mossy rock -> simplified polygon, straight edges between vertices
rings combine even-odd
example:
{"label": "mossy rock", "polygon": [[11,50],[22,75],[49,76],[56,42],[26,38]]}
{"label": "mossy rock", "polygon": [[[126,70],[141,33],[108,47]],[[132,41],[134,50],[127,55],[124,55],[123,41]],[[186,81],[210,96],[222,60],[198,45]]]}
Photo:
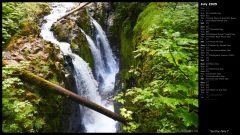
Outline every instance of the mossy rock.
{"label": "mossy rock", "polygon": [[39,7],[43,10],[41,11],[43,12],[39,13],[39,16],[42,16],[40,17],[50,14],[51,10],[51,8],[48,3],[39,3]]}
{"label": "mossy rock", "polygon": [[96,7],[94,8],[96,8],[94,12],[93,18],[96,19],[97,22],[102,26],[104,30],[106,30],[105,26],[106,26],[107,13],[106,9],[105,4],[104,2],[98,2],[100,3],[96,3]]}
{"label": "mossy rock", "polygon": [[40,32],[40,28],[37,23],[33,22],[25,22],[25,24],[24,22],[22,26],[23,28],[21,30],[20,35],[26,36],[34,34],[34,35],[38,35]]}
{"label": "mossy rock", "polygon": [[86,34],[91,35],[91,25],[90,18],[87,13],[87,10],[80,10],[82,11],[78,12],[78,16],[76,22],[77,26],[84,30]]}
{"label": "mossy rock", "polygon": [[69,17],[65,18],[65,19],[55,23],[54,24],[51,29],[54,33],[56,37],[59,41],[66,42],[70,43],[70,46],[74,53],[75,53],[78,55],[89,64],[89,65],[93,70],[94,65],[92,56],[90,48],[88,46],[87,39],[86,41],[85,35],[83,35],[79,28],[79,27],[84,30],[86,34],[91,35],[91,24],[90,19],[88,15],[86,10],[83,10],[79,11],[75,14],[71,15],[77,18],[76,20],[73,20]]}
{"label": "mossy rock", "polygon": [[70,19],[66,18],[68,19],[65,19],[59,22],[54,23],[52,27],[51,28],[51,29],[58,40],[62,42],[70,42],[71,37],[72,35],[72,31],[74,27],[75,23],[75,22]]}
{"label": "mossy rock", "polygon": [[153,2],[148,5],[144,11],[140,13],[136,24],[133,30],[133,41],[137,44],[147,39],[151,39],[156,37],[158,36],[162,36],[162,31],[165,29],[171,29],[174,31],[178,31],[184,34],[189,33],[193,33],[198,30],[198,25],[196,25],[198,21],[198,17],[194,14],[197,14],[198,10],[197,9],[197,4],[193,2],[194,3],[175,3],[157,2]]}
{"label": "mossy rock", "polygon": [[91,68],[92,70],[94,67],[94,63],[91,51],[85,37],[86,36],[81,33],[77,33],[79,34],[71,41],[71,47],[74,53],[75,52],[77,54],[84,60],[88,63],[89,63],[89,65]]}

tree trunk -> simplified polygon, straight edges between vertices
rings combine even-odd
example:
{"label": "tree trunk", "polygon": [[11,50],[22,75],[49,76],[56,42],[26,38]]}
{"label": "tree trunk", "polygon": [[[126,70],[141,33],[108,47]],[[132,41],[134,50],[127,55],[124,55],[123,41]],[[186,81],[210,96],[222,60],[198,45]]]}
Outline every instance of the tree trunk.
{"label": "tree trunk", "polygon": [[72,10],[65,15],[58,19],[57,21],[58,21],[64,18],[77,11],[81,9],[87,5],[91,3],[89,2],[85,3],[84,5],[80,5],[80,6]]}
{"label": "tree trunk", "polygon": [[124,124],[127,124],[127,120],[123,117],[118,114],[107,109],[89,100],[84,97],[78,95],[66,89],[48,81],[28,71],[24,70],[22,71],[20,71],[22,76],[24,79],[25,80],[30,82],[41,86],[42,87],[46,87],[57,92],[62,95],[65,95],[74,101],[80,104],[96,111],[111,118],[120,122]]}
{"label": "tree trunk", "polygon": [[[38,76],[30,72],[25,70],[20,70],[22,71],[18,71],[23,79],[32,83],[35,84],[39,85],[41,87],[46,87],[57,92],[62,95],[64,95],[68,97],[72,100],[80,104],[96,111],[106,116],[122,123],[126,125],[128,125],[129,120],[127,120],[123,117],[118,114],[107,109],[89,100],[84,97],[78,95],[60,86],[46,80],[45,79]],[[8,65],[8,62],[4,60],[2,60],[2,65]]]}

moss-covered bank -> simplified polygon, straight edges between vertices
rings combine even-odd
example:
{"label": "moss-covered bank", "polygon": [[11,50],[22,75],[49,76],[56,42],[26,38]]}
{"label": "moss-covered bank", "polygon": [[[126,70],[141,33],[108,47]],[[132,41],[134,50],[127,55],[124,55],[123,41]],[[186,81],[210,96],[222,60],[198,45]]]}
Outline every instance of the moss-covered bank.
{"label": "moss-covered bank", "polygon": [[[60,54],[60,49],[51,43],[45,41],[39,36],[40,32],[40,27],[43,16],[50,12],[50,6],[46,3],[17,3],[17,11],[28,13],[28,16],[22,20],[17,20],[23,24],[15,30],[18,32],[10,35],[12,36],[6,44],[6,48],[3,53],[3,60],[9,64],[3,67],[3,90],[2,94],[3,108],[2,112],[3,114],[3,132],[57,132],[61,131],[61,120],[62,114],[64,97],[57,95],[49,90],[29,83],[15,73],[16,69],[24,69],[32,72],[35,74],[64,87],[64,77],[63,58]],[[4,3],[4,6],[11,7],[13,3]],[[23,11],[28,10],[29,12]]]}
{"label": "moss-covered bank", "polygon": [[133,42],[133,29],[136,23],[138,16],[144,9],[147,5],[149,3],[139,2],[130,2],[132,3],[126,2],[118,2],[114,3],[111,3],[111,9],[112,7],[114,17],[113,21],[113,25],[109,27],[109,39],[110,43],[118,47],[118,50],[120,50],[120,56],[119,54],[120,64],[120,79],[123,84],[124,87],[130,87],[132,81],[133,81],[131,77],[127,73],[130,68],[135,62],[133,52],[135,49],[135,45]]}
{"label": "moss-covered bank", "polygon": [[[131,66],[130,70],[121,70],[122,76],[122,82],[126,84],[123,88],[122,93],[115,97],[115,100],[119,102],[124,107],[120,109],[120,113],[129,119],[135,120],[127,126],[122,128],[125,132],[157,132],[161,133],[182,132],[196,132],[198,127],[198,44],[198,3],[188,3],[156,2],[154,3],[149,3],[145,9],[137,16],[137,20],[133,25],[129,25],[129,23],[124,22],[122,27],[123,31],[119,33],[121,34],[130,26],[132,35],[128,34],[122,35],[120,40],[121,42],[120,48],[122,53],[129,50],[132,58],[127,59],[123,58],[130,55],[121,54],[121,58],[127,61],[120,61],[124,66],[127,62],[127,69]],[[127,35],[132,37],[130,38],[122,38]],[[131,45],[126,47],[125,45]]]}
{"label": "moss-covered bank", "polygon": [[47,3],[41,2],[37,3],[23,2],[5,2],[3,3],[2,4],[2,38],[3,36],[2,44],[4,49],[11,38],[20,34],[25,34],[29,32],[30,27],[36,27],[36,25],[40,25],[41,22],[43,18],[46,14],[50,13],[50,7]]}

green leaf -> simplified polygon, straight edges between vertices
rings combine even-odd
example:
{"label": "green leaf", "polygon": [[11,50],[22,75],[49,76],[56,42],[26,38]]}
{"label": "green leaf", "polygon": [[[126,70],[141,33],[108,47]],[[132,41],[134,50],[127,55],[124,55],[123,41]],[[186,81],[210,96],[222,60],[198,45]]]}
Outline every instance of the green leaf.
{"label": "green leaf", "polygon": [[196,127],[198,127],[198,116],[197,114],[193,112],[189,112],[186,110],[182,108],[181,108],[179,109],[178,109],[175,111],[177,116],[181,118],[182,118],[183,121],[185,125],[186,126],[188,127],[192,125]]}
{"label": "green leaf", "polygon": [[195,106],[196,107],[198,107],[198,99],[185,99],[185,101],[189,104],[191,104]]}
{"label": "green leaf", "polygon": [[160,96],[160,101],[173,108],[174,110],[177,106],[178,104],[179,106],[180,102],[179,100],[175,98],[171,98]]}

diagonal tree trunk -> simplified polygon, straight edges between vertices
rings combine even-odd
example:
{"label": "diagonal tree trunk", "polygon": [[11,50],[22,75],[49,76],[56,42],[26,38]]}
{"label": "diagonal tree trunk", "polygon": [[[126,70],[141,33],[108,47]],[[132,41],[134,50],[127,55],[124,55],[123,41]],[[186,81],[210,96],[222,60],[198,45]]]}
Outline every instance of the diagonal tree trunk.
{"label": "diagonal tree trunk", "polygon": [[[105,108],[99,105],[98,104],[87,99],[86,98],[76,94],[58,85],[48,81],[30,72],[25,70],[22,70],[17,72],[20,72],[20,75],[24,80],[29,82],[40,86],[41,87],[45,87],[50,89],[58,93],[59,94],[67,96],[67,97],[76,102],[80,104],[98,112],[108,117],[127,125],[129,121],[120,115]],[[8,65],[7,61],[3,60],[2,61],[2,65]]]}
{"label": "diagonal tree trunk", "polygon": [[123,117],[118,114],[107,109],[101,106],[96,103],[91,101],[84,97],[78,95],[60,86],[46,80],[28,71],[24,70],[19,72],[21,72],[21,75],[24,79],[25,80],[37,85],[40,85],[41,87],[45,87],[55,91],[62,95],[64,95],[68,97],[72,100],[80,104],[96,111],[111,118],[120,122],[124,124],[127,124],[127,120]]}
{"label": "diagonal tree trunk", "polygon": [[86,2],[84,5],[80,4],[81,5],[76,8],[72,10],[65,15],[58,19],[57,21],[58,21],[68,16],[77,11],[81,9],[89,4],[90,4],[90,2]]}

